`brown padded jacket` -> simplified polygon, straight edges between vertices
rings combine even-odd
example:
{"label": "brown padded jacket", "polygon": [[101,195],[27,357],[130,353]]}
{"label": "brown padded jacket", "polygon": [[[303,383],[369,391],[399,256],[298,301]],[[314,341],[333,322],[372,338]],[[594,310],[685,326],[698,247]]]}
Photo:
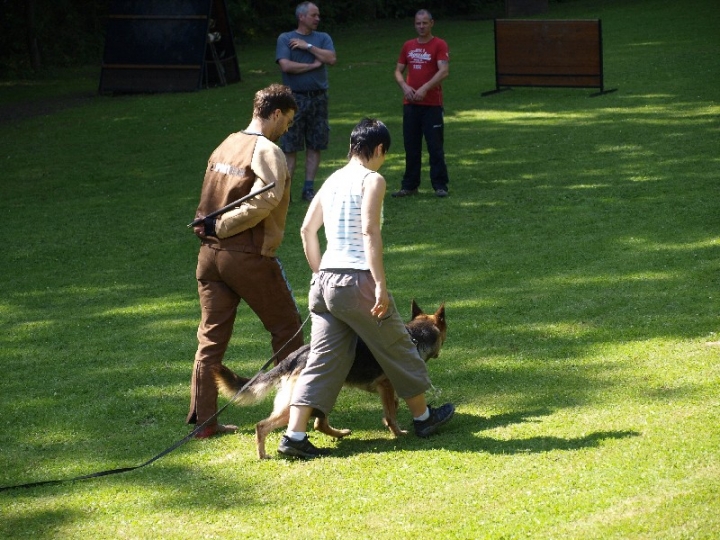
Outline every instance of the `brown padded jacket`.
{"label": "brown padded jacket", "polygon": [[290,177],[284,154],[278,146],[260,134],[239,132],[229,135],[212,154],[208,162],[196,217],[202,217],[272,182],[276,183],[275,187],[245,202],[238,208],[228,211],[216,220],[216,237],[203,237],[203,243],[217,249],[259,254],[273,258],[282,241],[290,198]]}

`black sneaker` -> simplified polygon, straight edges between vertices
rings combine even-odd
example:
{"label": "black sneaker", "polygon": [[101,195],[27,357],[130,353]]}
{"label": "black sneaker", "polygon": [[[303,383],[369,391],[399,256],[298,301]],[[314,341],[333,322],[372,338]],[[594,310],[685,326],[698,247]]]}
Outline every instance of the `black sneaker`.
{"label": "black sneaker", "polygon": [[410,190],[406,189],[400,189],[400,190],[391,194],[392,198],[401,198],[406,197],[413,196],[418,194],[418,189],[414,189]]}
{"label": "black sneaker", "polygon": [[302,200],[308,202],[312,201],[315,195],[314,191],[311,187],[310,189],[304,189],[302,193]]}
{"label": "black sneaker", "polygon": [[330,454],[329,449],[320,449],[314,446],[306,435],[305,438],[299,441],[295,441],[284,435],[281,440],[278,450],[279,453],[289,457],[293,457],[305,459],[311,459],[326,456]]}
{"label": "black sneaker", "polygon": [[430,417],[423,421],[413,420],[414,428],[416,435],[423,438],[428,437],[436,432],[438,428],[448,422],[453,417],[455,410],[454,404],[448,403],[438,408],[429,407]]}

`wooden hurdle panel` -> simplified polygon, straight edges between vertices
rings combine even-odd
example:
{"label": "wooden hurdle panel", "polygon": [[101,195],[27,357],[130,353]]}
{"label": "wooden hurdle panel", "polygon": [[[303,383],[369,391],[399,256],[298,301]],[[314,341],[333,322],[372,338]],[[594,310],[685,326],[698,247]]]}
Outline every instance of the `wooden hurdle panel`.
{"label": "wooden hurdle panel", "polygon": [[495,19],[495,57],[496,89],[482,95],[487,95],[511,87],[520,86],[598,88],[600,94],[610,92],[604,89],[602,33],[601,20],[521,20]]}

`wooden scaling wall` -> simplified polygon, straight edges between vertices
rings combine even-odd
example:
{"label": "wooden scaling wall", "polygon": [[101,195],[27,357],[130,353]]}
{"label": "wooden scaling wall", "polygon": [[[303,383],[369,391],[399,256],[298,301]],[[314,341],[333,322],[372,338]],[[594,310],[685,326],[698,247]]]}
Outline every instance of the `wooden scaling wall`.
{"label": "wooden scaling wall", "polygon": [[203,87],[221,85],[241,81],[225,0],[113,0],[110,5],[99,91],[104,93],[171,92],[198,90]]}

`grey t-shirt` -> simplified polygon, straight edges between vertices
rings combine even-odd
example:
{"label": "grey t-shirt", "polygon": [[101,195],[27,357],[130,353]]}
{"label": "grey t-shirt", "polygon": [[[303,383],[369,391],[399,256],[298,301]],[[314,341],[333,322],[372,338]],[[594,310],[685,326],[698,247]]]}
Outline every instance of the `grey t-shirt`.
{"label": "grey t-shirt", "polygon": [[[328,33],[314,31],[309,35],[300,34],[296,31],[283,33],[278,37],[276,49],[276,63],[281,59],[287,59],[295,62],[311,64],[315,59],[313,53],[306,50],[291,49],[289,43],[291,39],[301,39],[319,48],[334,51],[334,46],[331,38]],[[329,86],[328,81],[327,67],[324,63],[320,68],[301,74],[294,74],[282,73],[282,82],[294,91],[301,92],[320,90],[327,90]]]}

